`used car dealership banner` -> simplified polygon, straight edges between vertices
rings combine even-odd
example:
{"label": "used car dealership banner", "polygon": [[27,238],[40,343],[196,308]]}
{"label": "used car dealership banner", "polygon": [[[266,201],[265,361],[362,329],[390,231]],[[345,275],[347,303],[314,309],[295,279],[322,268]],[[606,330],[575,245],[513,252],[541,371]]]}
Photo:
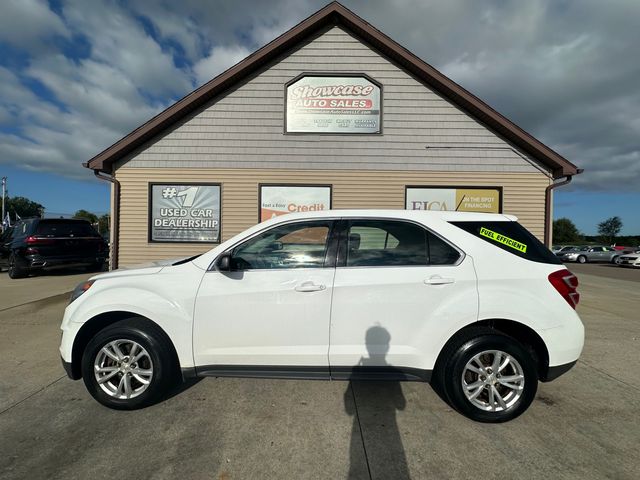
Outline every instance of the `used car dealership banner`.
{"label": "used car dealership banner", "polygon": [[289,213],[327,210],[331,208],[331,186],[302,186],[280,185],[262,185],[260,188],[260,221],[264,221],[277,216]]}
{"label": "used car dealership banner", "polygon": [[286,132],[292,133],[379,133],[381,111],[380,88],[366,77],[360,76],[306,76],[287,86],[286,125]]}
{"label": "used car dealership banner", "polygon": [[406,187],[406,204],[405,208],[409,210],[433,210],[474,212],[497,213],[501,213],[501,189],[497,188],[485,188],[463,187],[459,188],[423,187]]}
{"label": "used car dealership banner", "polygon": [[209,184],[193,184],[189,185],[175,184],[150,184],[150,214],[149,241],[176,242],[220,242],[220,186]]}

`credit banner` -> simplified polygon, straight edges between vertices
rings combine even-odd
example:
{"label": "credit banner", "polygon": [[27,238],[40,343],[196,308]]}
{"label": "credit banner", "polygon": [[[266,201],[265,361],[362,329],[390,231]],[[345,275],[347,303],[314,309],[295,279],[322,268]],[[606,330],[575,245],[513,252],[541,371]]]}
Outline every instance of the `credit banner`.
{"label": "credit banner", "polygon": [[280,215],[296,212],[321,211],[330,209],[331,201],[331,188],[328,186],[272,186],[262,185],[260,192],[260,221],[264,221]]}
{"label": "credit banner", "polygon": [[220,186],[196,184],[190,185],[160,184],[153,184],[151,188],[150,227],[150,241],[171,242],[220,242]]}
{"label": "credit banner", "polygon": [[500,213],[501,197],[501,193],[500,189],[495,189],[468,187],[453,188],[421,187],[406,187],[406,204],[405,208],[409,210],[433,210],[479,212],[492,213]]}
{"label": "credit banner", "polygon": [[381,112],[380,88],[365,77],[317,76],[305,76],[287,87],[286,110],[286,131],[297,133],[379,133]]}

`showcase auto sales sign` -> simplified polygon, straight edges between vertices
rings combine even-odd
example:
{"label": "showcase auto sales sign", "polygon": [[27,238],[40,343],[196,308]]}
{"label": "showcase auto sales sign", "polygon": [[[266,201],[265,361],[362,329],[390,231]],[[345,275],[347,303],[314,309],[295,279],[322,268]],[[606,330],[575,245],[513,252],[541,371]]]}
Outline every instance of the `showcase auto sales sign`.
{"label": "showcase auto sales sign", "polygon": [[347,77],[333,76],[306,76],[289,85],[287,89],[286,122],[287,133],[380,133],[381,104],[380,88],[365,77],[351,76]]}

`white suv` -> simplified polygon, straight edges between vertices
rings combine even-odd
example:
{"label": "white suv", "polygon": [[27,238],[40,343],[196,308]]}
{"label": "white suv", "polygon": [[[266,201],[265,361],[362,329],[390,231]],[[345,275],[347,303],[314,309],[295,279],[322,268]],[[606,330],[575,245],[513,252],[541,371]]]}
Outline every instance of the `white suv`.
{"label": "white suv", "polygon": [[141,268],[100,274],[76,288],[62,322],[61,356],[67,373],[73,379],[83,378],[89,392],[101,403],[112,408],[133,409],[158,401],[176,379],[197,376],[429,381],[459,412],[477,421],[502,422],[518,416],[532,403],[539,381],[550,381],[573,367],[583,348],[584,328],[575,310],[579,298],[576,277],[562,267],[558,259],[510,215],[386,210],[344,211],[283,215],[253,227],[198,257]]}

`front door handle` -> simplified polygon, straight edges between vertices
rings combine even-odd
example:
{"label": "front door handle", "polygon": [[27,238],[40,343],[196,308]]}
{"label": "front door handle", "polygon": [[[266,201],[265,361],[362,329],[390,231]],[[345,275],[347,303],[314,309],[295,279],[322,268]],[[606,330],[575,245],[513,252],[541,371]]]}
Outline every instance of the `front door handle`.
{"label": "front door handle", "polygon": [[326,289],[326,286],[323,284],[316,284],[312,282],[308,281],[310,282],[304,282],[300,284],[295,287],[295,290],[299,292],[308,292],[321,291]]}
{"label": "front door handle", "polygon": [[455,278],[444,278],[438,275],[435,275],[425,280],[424,279],[424,283],[428,285],[438,285],[451,284],[455,282]]}

